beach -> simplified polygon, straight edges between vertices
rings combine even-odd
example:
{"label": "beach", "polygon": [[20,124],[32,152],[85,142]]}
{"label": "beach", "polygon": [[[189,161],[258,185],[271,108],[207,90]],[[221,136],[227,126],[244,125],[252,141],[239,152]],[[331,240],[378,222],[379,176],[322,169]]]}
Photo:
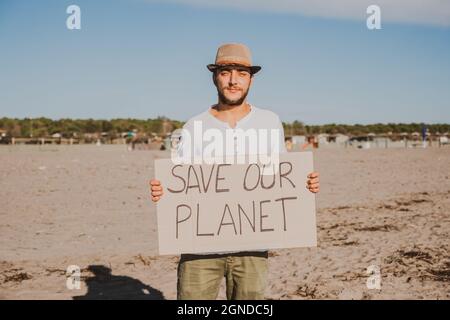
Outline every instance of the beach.
{"label": "beach", "polygon": [[[157,256],[156,209],[149,196],[148,182],[154,175],[154,159],[169,157],[168,151],[127,150],[126,145],[9,145],[0,147],[0,181],[1,195],[0,218],[0,299],[176,299],[176,292],[178,256]],[[450,146],[441,148],[398,148],[388,149],[320,148],[313,151],[315,169],[320,172],[321,192],[316,196],[318,247],[271,250],[269,256],[269,272],[266,299],[450,299],[450,263]],[[71,264],[81,268],[81,289],[67,289],[66,270]],[[371,288],[367,284],[374,266],[380,270],[380,289]],[[224,284],[218,298],[225,299]]]}

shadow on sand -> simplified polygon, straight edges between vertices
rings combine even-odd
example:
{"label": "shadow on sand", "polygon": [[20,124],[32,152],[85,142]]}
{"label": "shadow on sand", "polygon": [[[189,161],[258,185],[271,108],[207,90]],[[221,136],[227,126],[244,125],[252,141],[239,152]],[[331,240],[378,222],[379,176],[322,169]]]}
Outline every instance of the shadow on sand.
{"label": "shadow on sand", "polygon": [[102,265],[91,265],[86,269],[94,275],[84,280],[88,290],[86,294],[82,296],[74,296],[73,300],[163,300],[165,299],[162,292],[152,287],[147,285],[136,279],[126,276],[117,276],[111,274],[111,269]]}

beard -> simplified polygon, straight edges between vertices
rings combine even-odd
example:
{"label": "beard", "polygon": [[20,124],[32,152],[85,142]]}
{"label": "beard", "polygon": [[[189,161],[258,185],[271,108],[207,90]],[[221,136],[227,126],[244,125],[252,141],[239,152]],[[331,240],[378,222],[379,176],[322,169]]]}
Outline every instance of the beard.
{"label": "beard", "polygon": [[220,90],[222,89],[217,88],[218,95],[219,101],[221,104],[233,106],[241,105],[245,100],[248,94],[249,90],[249,87],[245,92],[244,90],[241,97],[237,99],[233,99],[233,100],[226,97],[224,93],[224,89]]}

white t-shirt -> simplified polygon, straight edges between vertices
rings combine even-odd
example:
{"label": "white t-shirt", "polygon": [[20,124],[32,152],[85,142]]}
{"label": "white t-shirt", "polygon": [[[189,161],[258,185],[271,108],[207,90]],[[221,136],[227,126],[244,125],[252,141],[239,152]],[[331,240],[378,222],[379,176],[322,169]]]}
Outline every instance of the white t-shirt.
{"label": "white t-shirt", "polygon": [[[283,125],[277,114],[269,110],[258,108],[250,104],[250,112],[244,117],[237,122],[235,128],[231,128],[228,123],[220,120],[215,117],[207,110],[193,117],[186,122],[183,128],[180,141],[177,147],[177,155],[188,160],[188,162],[192,162],[195,156],[205,156],[204,152],[214,144],[215,148],[211,155],[215,157],[220,157],[234,155],[246,155],[255,153],[260,154],[283,153],[287,152],[285,146]],[[214,253],[199,253],[202,254],[216,254],[235,253],[240,251],[222,251]],[[225,141],[216,143],[222,136]],[[265,250],[251,250],[254,251],[267,251]],[[244,137],[239,139],[239,134]],[[226,138],[228,133],[229,140]],[[254,146],[258,146],[256,150]]]}
{"label": "white t-shirt", "polygon": [[196,157],[219,157],[236,155],[283,153],[286,152],[283,127],[278,115],[269,110],[263,109],[250,105],[250,112],[236,123],[235,128],[231,128],[228,123],[218,119],[207,110],[191,118],[185,123],[177,149],[177,156],[192,160]]}

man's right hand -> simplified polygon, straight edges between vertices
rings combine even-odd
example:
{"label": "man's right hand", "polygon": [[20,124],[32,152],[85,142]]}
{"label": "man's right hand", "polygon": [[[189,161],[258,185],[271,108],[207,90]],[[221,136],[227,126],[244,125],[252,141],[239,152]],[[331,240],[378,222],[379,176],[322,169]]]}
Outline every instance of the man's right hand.
{"label": "man's right hand", "polygon": [[152,201],[155,202],[159,201],[163,194],[163,189],[159,180],[155,179],[151,179],[153,180],[150,180],[150,188]]}

